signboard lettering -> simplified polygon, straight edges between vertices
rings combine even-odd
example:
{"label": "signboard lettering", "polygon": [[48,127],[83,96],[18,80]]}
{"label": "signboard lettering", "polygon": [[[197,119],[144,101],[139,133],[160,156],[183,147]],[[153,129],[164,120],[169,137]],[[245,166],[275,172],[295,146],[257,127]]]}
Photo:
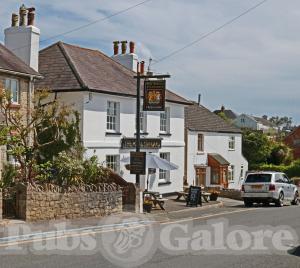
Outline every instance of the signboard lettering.
{"label": "signboard lettering", "polygon": [[146,153],[144,152],[130,152],[130,174],[136,174],[145,175],[146,171]]}
{"label": "signboard lettering", "polygon": [[[140,148],[143,149],[160,149],[161,147],[161,139],[157,138],[151,138],[153,139],[148,138],[144,138],[140,140]],[[124,149],[132,149],[136,148],[136,139],[134,138],[123,138],[121,141],[121,148]]]}
{"label": "signboard lettering", "polygon": [[202,207],[201,192],[201,187],[194,186],[190,186],[189,191],[188,197],[187,200],[187,206],[195,206],[197,207],[199,203]]}

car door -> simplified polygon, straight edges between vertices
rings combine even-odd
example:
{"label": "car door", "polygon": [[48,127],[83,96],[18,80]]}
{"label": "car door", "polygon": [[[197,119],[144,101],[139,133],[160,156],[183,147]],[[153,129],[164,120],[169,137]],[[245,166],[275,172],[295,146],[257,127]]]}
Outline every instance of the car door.
{"label": "car door", "polygon": [[283,191],[285,200],[288,197],[287,188],[286,188],[284,183],[282,174],[277,173],[276,175],[275,173],[275,182],[276,186],[276,190],[279,194],[279,191]]}
{"label": "car door", "polygon": [[290,185],[289,180],[285,174],[281,174],[283,185],[284,192],[285,198],[285,199],[289,200],[291,199],[291,195],[293,194],[291,194],[292,188],[291,183]]}
{"label": "car door", "polygon": [[286,182],[288,190],[288,196],[291,201],[294,197],[294,186],[291,182],[289,178],[284,174],[283,175],[284,181]]}

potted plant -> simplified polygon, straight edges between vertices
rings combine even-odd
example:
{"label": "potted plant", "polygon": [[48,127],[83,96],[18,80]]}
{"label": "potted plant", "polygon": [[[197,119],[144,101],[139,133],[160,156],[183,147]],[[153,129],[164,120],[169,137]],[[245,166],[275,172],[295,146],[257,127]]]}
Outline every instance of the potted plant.
{"label": "potted plant", "polygon": [[213,192],[212,190],[210,197],[210,201],[217,201],[218,197],[220,193],[219,192],[214,190]]}
{"label": "potted plant", "polygon": [[145,195],[144,197],[143,204],[143,210],[148,213],[151,213],[152,208],[152,204],[151,197],[149,195]]}

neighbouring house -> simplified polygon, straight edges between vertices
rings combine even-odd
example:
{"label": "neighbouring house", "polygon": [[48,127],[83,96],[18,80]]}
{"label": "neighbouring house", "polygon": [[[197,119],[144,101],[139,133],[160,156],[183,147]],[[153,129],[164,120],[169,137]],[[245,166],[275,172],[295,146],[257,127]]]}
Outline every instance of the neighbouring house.
{"label": "neighbouring house", "polygon": [[262,131],[267,134],[275,134],[278,130],[278,129],[275,124],[274,124],[264,117],[258,117],[250,115],[244,114],[240,114],[233,122],[233,124],[238,127],[242,129],[249,129]]}
{"label": "neighbouring house", "polygon": [[209,187],[217,187],[235,189],[239,189],[242,181],[248,168],[248,163],[242,154],[242,135],[241,130],[230,124],[203,106],[199,105],[195,104],[185,108],[185,141],[186,145],[185,156],[185,184]]}
{"label": "neighbouring house", "polygon": [[290,133],[285,137],[284,142],[287,145],[293,150],[293,153],[294,159],[300,159],[300,126],[299,126],[296,128]]}
{"label": "neighbouring house", "polygon": [[[33,105],[34,83],[36,79],[40,79],[41,75],[37,72],[37,68],[38,50],[38,43],[35,43],[38,39],[39,33],[38,29],[34,26],[32,21],[28,19],[28,24],[25,25],[25,21],[19,23],[18,15],[14,14],[13,17],[12,27],[5,30],[5,45],[0,44],[0,88],[8,90],[11,92],[11,99],[12,103],[11,105],[14,110],[19,111],[24,115],[24,119],[28,121],[30,114],[30,110]],[[6,153],[6,149],[3,145],[1,149],[0,160],[0,168],[2,172],[3,163],[4,163],[11,159]],[[37,39],[31,39],[33,43],[31,43],[29,37],[33,36],[33,32]],[[0,119],[2,125],[4,118],[0,118]],[[14,35],[18,32],[21,35]],[[27,57],[30,53],[31,58]]]}
{"label": "neighbouring house", "polygon": [[214,113],[218,115],[218,114],[223,113],[226,117],[227,118],[231,121],[235,120],[236,119],[238,115],[231,110],[229,109],[225,109],[225,107],[226,106],[222,105],[220,110],[215,110]]}

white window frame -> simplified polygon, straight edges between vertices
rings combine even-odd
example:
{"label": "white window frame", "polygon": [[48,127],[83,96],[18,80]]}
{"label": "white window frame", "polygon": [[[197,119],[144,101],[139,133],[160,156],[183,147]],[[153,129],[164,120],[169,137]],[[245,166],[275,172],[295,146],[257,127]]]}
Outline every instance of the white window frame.
{"label": "white window frame", "polygon": [[234,165],[230,165],[228,168],[228,181],[234,181],[235,171],[235,166]]}
{"label": "white window frame", "polygon": [[160,113],[160,132],[163,133],[170,133],[170,107],[166,107],[164,111]]}
{"label": "white window frame", "polygon": [[120,155],[106,155],[106,167],[110,169],[119,174],[120,172]]}
{"label": "white window frame", "polygon": [[[17,79],[10,78],[6,78],[5,81],[5,89],[9,91],[10,91],[11,97],[11,103],[15,104],[19,104],[20,98],[20,89],[19,80]],[[16,86],[16,90],[15,95],[12,88],[12,83],[14,82]]]}
{"label": "white window frame", "polygon": [[[159,182],[163,183],[164,182],[169,182],[170,180],[170,170],[165,170],[159,169]],[[162,152],[159,154],[160,158],[165,159],[169,161],[170,161],[170,153],[168,152]]]}
{"label": "white window frame", "polygon": [[235,136],[230,136],[229,139],[228,144],[229,150],[235,150]]}
{"label": "white window frame", "polygon": [[109,132],[119,132],[120,130],[120,104],[119,102],[111,101],[107,101],[107,113],[106,126],[106,130]]}

